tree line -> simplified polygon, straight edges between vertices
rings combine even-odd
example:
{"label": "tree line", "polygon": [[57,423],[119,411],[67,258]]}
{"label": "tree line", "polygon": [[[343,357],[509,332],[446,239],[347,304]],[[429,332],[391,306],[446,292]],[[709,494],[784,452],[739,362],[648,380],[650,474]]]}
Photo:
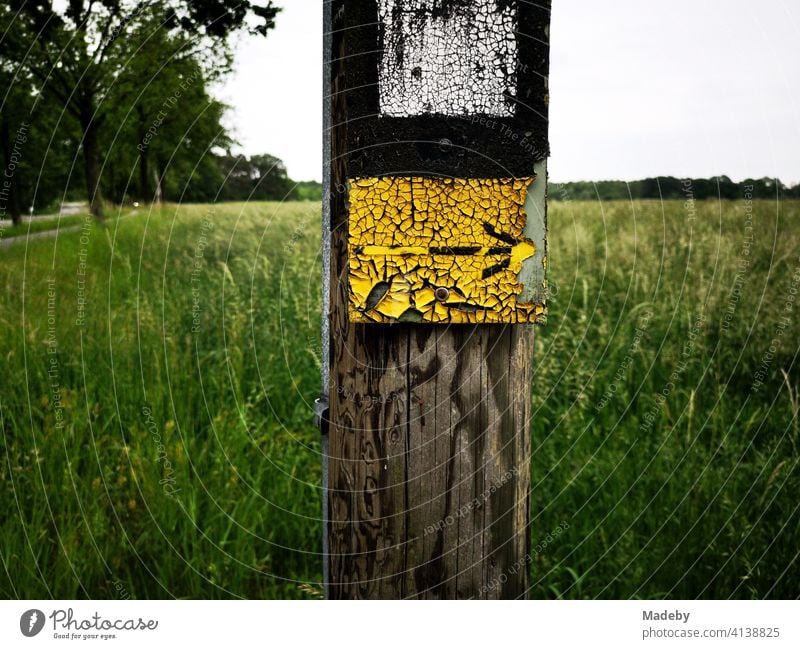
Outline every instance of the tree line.
{"label": "tree line", "polygon": [[12,0],[0,5],[0,120],[3,172],[0,178],[0,215],[16,221],[33,206],[37,210],[65,199],[88,198],[92,213],[101,220],[107,202],[178,200],[183,201],[286,199],[315,197],[319,192],[314,183],[297,185],[291,181],[281,160],[267,154],[248,157],[230,153],[236,144],[222,122],[227,107],[211,95],[210,86],[232,70],[234,36],[244,32],[265,37],[273,28],[280,9],[269,2],[256,3],[245,0],[74,0],[63,2]]}
{"label": "tree line", "polygon": [[745,192],[758,199],[773,199],[800,198],[800,184],[789,186],[774,178],[747,179],[737,183],[725,175],[711,178],[679,178],[668,176],[662,176],[633,181],[610,180],[606,181],[582,181],[550,184],[548,198],[552,200],[620,200],[643,199],[682,200],[693,199],[698,200],[711,199],[735,200],[744,198]]}
{"label": "tree line", "polygon": [[[265,200],[320,199],[322,190],[317,182],[294,183],[281,160],[268,154],[248,157],[231,153],[236,144],[223,122],[227,107],[213,96],[209,88],[232,70],[234,37],[245,32],[265,37],[273,29],[280,10],[269,1],[259,3],[248,0],[67,0],[57,3],[47,0],[8,0],[0,5],[0,128],[3,170],[0,176],[0,218],[10,217],[16,222],[30,209],[45,210],[65,199],[88,199],[93,214],[101,220],[106,202]],[[763,178],[736,183],[726,176],[707,179],[682,179],[665,176],[634,181],[573,182],[550,186],[550,199],[596,200],[741,198],[746,185],[752,185],[755,198],[800,198],[800,185],[789,187],[775,179]]]}

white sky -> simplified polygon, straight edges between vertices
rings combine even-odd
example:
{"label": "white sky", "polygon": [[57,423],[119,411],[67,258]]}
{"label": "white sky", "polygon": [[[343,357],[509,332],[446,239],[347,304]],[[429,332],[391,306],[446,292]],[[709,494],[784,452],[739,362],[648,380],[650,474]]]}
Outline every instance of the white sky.
{"label": "white sky", "polygon": [[[551,39],[550,178],[554,181],[644,178],[653,175],[702,176],[726,174],[734,178],[773,176],[791,184],[800,182],[800,4],[795,0],[674,0],[668,2],[649,0],[553,0]],[[284,160],[293,179],[321,179],[321,0],[282,0],[283,12],[277,17],[277,27],[266,39],[244,38],[239,47],[237,72],[223,87],[220,96],[235,108],[229,118],[246,154],[269,152]]]}

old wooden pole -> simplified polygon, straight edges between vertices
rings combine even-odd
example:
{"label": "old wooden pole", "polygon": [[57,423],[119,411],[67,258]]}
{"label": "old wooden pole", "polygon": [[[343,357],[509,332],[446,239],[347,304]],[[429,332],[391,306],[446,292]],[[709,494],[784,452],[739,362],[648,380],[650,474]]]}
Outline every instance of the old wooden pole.
{"label": "old wooden pole", "polygon": [[[526,596],[528,579],[531,389],[534,321],[543,314],[547,40],[549,5],[488,0],[472,3],[430,3],[394,0],[335,0],[326,3],[326,196],[324,235],[329,246],[329,319],[324,332],[329,344],[329,403],[326,466],[326,594],[331,598],[517,598]],[[381,246],[371,238],[389,211],[378,203],[398,199],[392,245]],[[479,77],[483,80],[465,93],[452,87],[453,100],[424,78],[448,70],[451,87]],[[472,227],[463,213],[477,215],[483,209],[475,246],[465,246],[456,234]],[[429,248],[396,243],[412,228],[432,239]],[[466,208],[453,217],[454,196],[486,205]],[[454,71],[447,42],[454,43],[465,74]],[[420,38],[397,36],[415,20]],[[368,223],[361,231],[354,224],[361,203]],[[484,270],[465,278],[463,268],[473,262]],[[504,64],[497,74],[481,74],[481,66]],[[430,219],[452,219],[447,233]],[[442,196],[440,214],[431,206],[435,196]],[[438,266],[444,258],[454,266],[445,272]],[[488,237],[498,245],[480,244],[481,237]],[[404,101],[417,102],[404,114]],[[422,77],[422,87],[408,89]]]}

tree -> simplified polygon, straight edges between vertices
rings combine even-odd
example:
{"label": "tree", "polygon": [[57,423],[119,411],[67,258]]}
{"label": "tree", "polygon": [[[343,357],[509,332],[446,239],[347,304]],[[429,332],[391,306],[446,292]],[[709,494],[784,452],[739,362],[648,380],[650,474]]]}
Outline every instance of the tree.
{"label": "tree", "polygon": [[206,71],[194,58],[181,56],[181,52],[191,45],[184,34],[171,35],[157,25],[144,24],[128,38],[127,48],[132,52],[129,63],[117,80],[117,100],[111,110],[110,127],[104,137],[109,144],[104,161],[109,173],[104,174],[103,186],[118,203],[130,193],[145,201],[158,201],[167,196],[182,195],[197,174],[203,175],[206,190],[213,177],[219,188],[221,177],[211,152],[214,147],[222,150],[230,146],[231,142],[221,122],[226,107],[210,96]]}
{"label": "tree", "polygon": [[14,225],[18,225],[21,221],[21,206],[19,182],[17,168],[21,162],[21,156],[19,150],[22,138],[26,138],[25,104],[30,103],[24,93],[21,84],[13,84],[13,74],[3,69],[0,73],[0,83],[6,90],[6,94],[0,105],[0,146],[2,150],[2,156],[3,168],[0,174],[0,217],[10,216]]}
{"label": "tree", "polygon": [[32,76],[40,91],[52,94],[79,124],[86,189],[93,214],[102,219],[103,199],[100,178],[102,150],[100,133],[118,99],[119,86],[117,81],[136,55],[129,48],[128,37],[143,25],[158,21],[159,28],[169,35],[184,34],[187,39],[175,39],[181,49],[162,53],[166,57],[195,60],[205,71],[207,77],[229,71],[232,59],[229,36],[242,29],[264,36],[274,27],[274,20],[279,10],[271,1],[262,6],[246,0],[67,0],[63,9],[56,9],[50,0],[12,0],[0,8],[4,37],[0,44],[0,60],[14,63]]}
{"label": "tree", "polygon": [[286,200],[293,189],[294,183],[289,179],[285,165],[281,160],[274,156],[267,154],[256,155],[249,158],[243,155],[233,155],[229,154],[218,159],[224,178],[225,187],[221,197],[226,200]]}
{"label": "tree", "polygon": [[23,72],[17,73],[0,61],[0,87],[5,91],[0,96],[0,184],[0,217],[10,216],[15,225],[20,224],[22,215],[30,208],[47,208],[58,198],[70,193],[75,187],[70,174],[79,138],[70,120],[62,120],[61,109],[48,94],[35,93],[35,86]]}

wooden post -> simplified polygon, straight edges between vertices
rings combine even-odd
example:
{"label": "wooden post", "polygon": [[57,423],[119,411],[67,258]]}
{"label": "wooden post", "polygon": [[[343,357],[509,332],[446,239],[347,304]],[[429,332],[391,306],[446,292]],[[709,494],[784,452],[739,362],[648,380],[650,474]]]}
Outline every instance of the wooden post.
{"label": "wooden post", "polygon": [[[330,242],[329,364],[329,404],[326,464],[326,593],[332,598],[525,598],[528,587],[531,387],[534,321],[542,317],[545,261],[544,230],[547,42],[550,6],[512,2],[507,28],[517,35],[512,54],[515,58],[499,98],[492,95],[493,74],[484,98],[472,91],[454,102],[469,103],[476,112],[467,116],[445,104],[433,108],[423,95],[422,104],[402,115],[403,83],[437,71],[414,66],[399,82],[386,75],[385,51],[393,29],[403,29],[399,0],[334,0],[326,5],[326,110],[329,123],[324,235]],[[528,190],[518,231],[514,236],[483,227],[500,245],[463,247],[455,241],[420,251],[418,265],[432,264],[448,253],[455,262],[454,284],[410,278],[385,277],[360,301],[355,292],[356,255],[379,254],[388,266],[401,254],[405,262],[418,249],[354,245],[352,231],[355,206],[354,178],[396,178],[401,195],[407,184],[414,197],[412,210],[420,221],[421,184],[441,182],[459,188],[494,187],[488,179],[532,178],[536,192]],[[481,311],[467,303],[507,281],[516,293],[500,299],[496,311]],[[443,13],[420,23],[420,30],[458,27],[458,2],[453,9],[422,10]],[[458,279],[466,254],[486,267],[476,281]],[[482,1],[492,21],[510,3]],[[386,100],[377,96],[391,82],[397,92]],[[406,66],[413,57],[414,43],[404,42]],[[521,271],[514,250],[528,251]],[[404,299],[411,305],[388,324]],[[464,286],[480,285],[487,283],[473,295]]]}

